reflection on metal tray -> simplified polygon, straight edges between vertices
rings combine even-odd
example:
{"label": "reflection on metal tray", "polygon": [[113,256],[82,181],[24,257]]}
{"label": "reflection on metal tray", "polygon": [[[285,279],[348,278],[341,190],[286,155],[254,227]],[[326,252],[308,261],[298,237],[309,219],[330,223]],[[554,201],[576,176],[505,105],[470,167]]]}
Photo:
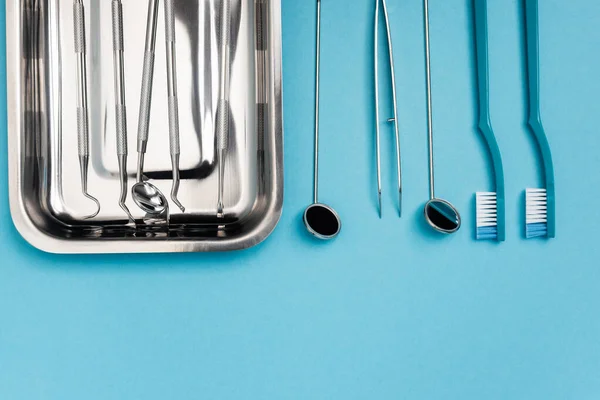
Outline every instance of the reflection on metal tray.
{"label": "reflection on metal tray", "polygon": [[[183,213],[171,201],[169,219],[148,218],[130,198],[137,165],[136,141],[144,52],[147,3],[136,0],[123,0],[125,98],[127,109],[129,183],[127,205],[137,222],[130,225],[118,202],[120,188],[116,138],[111,1],[84,0],[86,21],[90,159],[88,189],[101,203],[101,212],[87,221],[84,216],[94,213],[94,204],[81,193],[77,137],[77,64],[73,42],[73,10],[71,0],[7,0],[7,68],[10,201],[12,217],[18,230],[31,244],[45,251],[60,253],[100,253],[221,251],[248,248],[264,240],[274,229],[281,213],[283,194],[283,152],[280,0],[231,0],[230,53],[229,143],[224,172],[224,218],[217,218],[218,174],[216,131],[216,114],[219,97],[219,64],[222,55],[219,40],[221,0],[181,0],[175,2],[176,55],[179,104],[181,186],[178,199],[187,207]],[[169,198],[172,180],[169,135],[166,53],[163,10],[160,6],[149,138],[144,168],[146,178]]]}

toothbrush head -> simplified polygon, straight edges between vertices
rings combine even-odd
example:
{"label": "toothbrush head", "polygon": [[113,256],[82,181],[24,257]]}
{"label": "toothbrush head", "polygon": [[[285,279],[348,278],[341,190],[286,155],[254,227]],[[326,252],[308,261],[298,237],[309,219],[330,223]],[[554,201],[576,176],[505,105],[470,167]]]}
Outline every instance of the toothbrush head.
{"label": "toothbrush head", "polygon": [[498,240],[498,209],[497,194],[494,192],[476,192],[476,240]]}
{"label": "toothbrush head", "polygon": [[526,237],[527,239],[539,237],[548,237],[548,201],[546,189],[532,189],[528,188],[526,191]]}

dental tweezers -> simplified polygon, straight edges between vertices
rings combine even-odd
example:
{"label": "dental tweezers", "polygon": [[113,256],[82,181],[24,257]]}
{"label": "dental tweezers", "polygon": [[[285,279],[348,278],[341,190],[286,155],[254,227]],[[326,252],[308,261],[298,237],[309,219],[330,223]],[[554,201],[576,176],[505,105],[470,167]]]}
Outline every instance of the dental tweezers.
{"label": "dental tweezers", "polygon": [[403,193],[402,180],[400,142],[398,120],[395,73],[392,40],[388,14],[386,0],[375,0],[376,4],[375,11],[374,38],[374,66],[375,88],[376,148],[377,176],[379,217],[382,218],[382,193],[381,170],[380,128],[379,97],[379,76],[378,72],[379,62],[379,42],[378,38],[379,28],[379,24],[380,2],[382,6],[387,36],[387,41],[389,57],[393,103],[393,117],[388,119],[387,122],[393,122],[395,131],[397,174],[398,188],[398,206],[399,216],[402,217],[402,195]]}

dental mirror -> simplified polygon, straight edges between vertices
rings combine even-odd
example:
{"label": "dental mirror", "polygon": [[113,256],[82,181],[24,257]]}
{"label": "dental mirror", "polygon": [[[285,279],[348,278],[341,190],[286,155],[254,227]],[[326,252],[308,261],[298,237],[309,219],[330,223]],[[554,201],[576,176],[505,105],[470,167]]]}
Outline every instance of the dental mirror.
{"label": "dental mirror", "polygon": [[341,221],[335,210],[326,205],[318,203],[314,203],[305,210],[303,218],[305,226],[310,233],[317,238],[326,240],[333,238],[338,235],[341,229]]}
{"label": "dental mirror", "polygon": [[436,199],[434,198],[426,203],[424,210],[426,220],[431,227],[440,232],[445,233],[454,233],[461,227],[461,218],[458,211],[454,207],[453,205],[446,201],[441,199]]}
{"label": "dental mirror", "polygon": [[138,181],[132,188],[132,197],[137,206],[146,213],[152,215],[160,215],[164,213],[168,210],[168,202],[166,198],[157,187],[146,181]]}
{"label": "dental mirror", "polygon": [[318,161],[319,147],[319,89],[320,67],[320,41],[321,1],[317,0],[317,23],[316,78],[315,137],[314,158],[314,202],[305,210],[303,218],[306,229],[314,236],[320,239],[327,240],[331,239],[337,236],[341,229],[341,221],[337,213],[330,207],[318,202],[318,179],[319,165]]}
{"label": "dental mirror", "polygon": [[425,30],[426,75],[427,99],[428,127],[429,157],[429,175],[430,197],[424,208],[424,215],[427,222],[432,228],[439,232],[449,234],[458,231],[461,225],[461,218],[459,213],[455,207],[449,202],[435,197],[435,192],[433,144],[433,123],[431,79],[430,46],[429,29],[429,15],[428,0],[424,0]]}

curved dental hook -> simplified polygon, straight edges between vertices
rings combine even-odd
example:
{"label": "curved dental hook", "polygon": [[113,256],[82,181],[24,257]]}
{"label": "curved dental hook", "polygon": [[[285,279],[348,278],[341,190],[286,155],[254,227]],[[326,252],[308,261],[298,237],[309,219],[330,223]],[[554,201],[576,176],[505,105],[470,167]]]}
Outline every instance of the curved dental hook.
{"label": "curved dental hook", "polygon": [[[126,214],[131,223],[135,224],[135,219],[132,215],[130,211],[125,203],[127,196],[128,188],[127,177],[126,172],[120,174],[120,182],[121,188],[119,202],[120,207]],[[119,156],[120,171],[126,171],[126,155],[121,155],[123,156]]]}
{"label": "curved dental hook", "polygon": [[119,167],[120,189],[119,206],[127,215],[130,221],[135,225],[135,220],[129,210],[125,203],[128,191],[127,158],[128,153],[127,142],[127,124],[125,94],[124,54],[123,31],[123,13],[121,0],[112,0],[113,46],[114,79],[115,93],[115,115],[117,143],[117,151]]}
{"label": "curved dental hook", "polygon": [[84,217],[85,220],[94,218],[100,213],[101,207],[99,200],[95,197],[88,193],[87,182],[87,171],[88,159],[79,158],[82,166],[81,171],[81,182],[82,192],[83,196],[92,201],[96,204],[96,211],[93,213]]}
{"label": "curved dental hook", "polygon": [[85,220],[94,218],[99,214],[101,207],[98,199],[88,193],[84,191],[83,193],[84,197],[85,197],[93,201],[96,205],[96,210],[94,213],[84,217]]}
{"label": "curved dental hook", "polygon": [[83,219],[90,219],[95,217],[100,213],[101,206],[99,200],[88,193],[88,184],[89,146],[89,129],[88,106],[87,79],[87,64],[86,45],[85,22],[85,12],[82,0],[74,0],[73,5],[74,27],[74,46],[77,63],[77,128],[78,150],[81,178],[82,195],[96,203],[96,211]]}

